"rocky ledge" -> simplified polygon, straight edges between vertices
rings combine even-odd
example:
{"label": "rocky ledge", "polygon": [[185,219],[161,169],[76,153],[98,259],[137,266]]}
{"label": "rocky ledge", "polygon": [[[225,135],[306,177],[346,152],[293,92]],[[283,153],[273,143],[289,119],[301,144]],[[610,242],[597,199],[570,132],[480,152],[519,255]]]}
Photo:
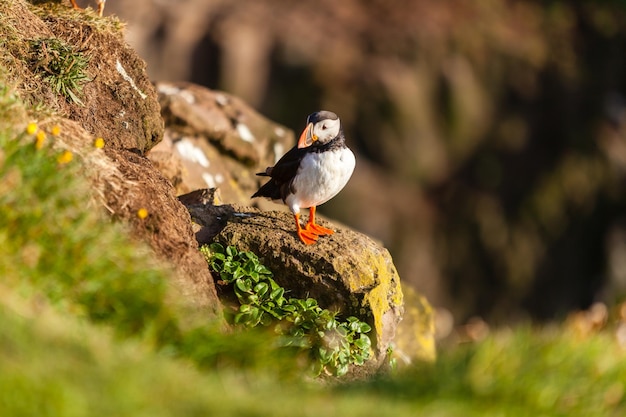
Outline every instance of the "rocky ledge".
{"label": "rocky ledge", "polygon": [[217,242],[225,246],[232,245],[241,250],[250,251],[262,258],[262,262],[273,272],[275,281],[289,292],[291,297],[316,299],[321,307],[337,312],[343,317],[354,316],[369,323],[373,329],[372,339],[374,351],[374,359],[370,366],[375,368],[382,364],[392,345],[403,311],[403,296],[398,274],[388,251],[369,237],[345,227],[338,227],[322,219],[321,224],[336,230],[335,234],[323,237],[314,245],[305,245],[296,237],[293,215],[279,211],[262,211],[255,208],[236,205],[214,206],[210,200],[195,200],[183,198],[196,222],[200,225],[197,233],[199,244]]}

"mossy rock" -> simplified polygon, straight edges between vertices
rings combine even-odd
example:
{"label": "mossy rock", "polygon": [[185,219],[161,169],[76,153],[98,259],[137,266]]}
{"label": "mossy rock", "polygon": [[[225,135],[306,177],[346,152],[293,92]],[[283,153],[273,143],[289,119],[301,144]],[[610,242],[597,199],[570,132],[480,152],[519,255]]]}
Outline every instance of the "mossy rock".
{"label": "mossy rock", "polygon": [[[396,331],[404,310],[400,279],[389,253],[383,246],[366,236],[350,229],[321,220],[321,224],[337,231],[334,235],[321,237],[315,245],[304,245],[296,236],[293,216],[289,213],[276,211],[262,212],[255,208],[232,206],[213,206],[215,210],[220,210],[221,230],[212,239],[224,245],[234,245],[240,250],[253,251],[273,273],[275,281],[287,289],[290,296],[301,298],[311,297],[317,300],[321,307],[338,312],[341,317],[355,316],[369,323],[373,328],[371,336],[375,357],[366,369],[377,369],[386,362],[388,349],[392,347]],[[201,230],[197,236],[204,235]]]}

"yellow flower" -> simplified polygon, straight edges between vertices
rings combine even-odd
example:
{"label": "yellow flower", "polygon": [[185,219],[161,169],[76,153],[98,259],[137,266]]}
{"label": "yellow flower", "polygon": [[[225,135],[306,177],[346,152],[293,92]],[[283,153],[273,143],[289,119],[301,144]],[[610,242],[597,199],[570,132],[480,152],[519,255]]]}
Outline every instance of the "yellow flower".
{"label": "yellow flower", "polygon": [[38,127],[36,123],[32,122],[27,125],[26,130],[27,134],[32,135],[36,133],[38,129]]}
{"label": "yellow flower", "polygon": [[103,138],[101,137],[97,137],[94,142],[94,146],[99,149],[101,149],[105,146],[105,142]]}
{"label": "yellow flower", "polygon": [[41,130],[37,132],[36,136],[36,140],[35,145],[36,149],[40,149],[43,147],[46,137],[46,135],[44,131]]}
{"label": "yellow flower", "polygon": [[147,218],[148,214],[149,214],[147,209],[142,207],[137,211],[137,215],[140,219],[144,220],[143,219]]}
{"label": "yellow flower", "polygon": [[72,161],[73,157],[73,155],[71,151],[65,150],[63,153],[58,156],[57,160],[59,164],[66,164]]}
{"label": "yellow flower", "polygon": [[60,135],[60,130],[61,132],[60,126],[56,125],[54,125],[51,129],[51,135],[56,137]]}

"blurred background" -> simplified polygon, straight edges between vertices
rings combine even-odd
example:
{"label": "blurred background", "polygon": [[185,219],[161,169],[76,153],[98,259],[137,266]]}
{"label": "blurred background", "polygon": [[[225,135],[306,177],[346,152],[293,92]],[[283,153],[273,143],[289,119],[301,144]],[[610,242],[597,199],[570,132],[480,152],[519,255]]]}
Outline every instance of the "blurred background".
{"label": "blurred background", "polygon": [[148,72],[154,81],[190,81],[237,95],[271,119],[298,131],[304,127],[306,115],[322,108],[340,114],[349,144],[357,155],[357,169],[349,185],[339,196],[319,209],[322,213],[381,240],[391,253],[404,283],[415,287],[460,324],[478,316],[492,324],[563,318],[570,311],[586,308],[598,300],[611,305],[626,293],[626,5],[625,1],[529,1],[341,0],[237,0],[110,0],[105,11],[127,22],[127,40],[148,63]]}

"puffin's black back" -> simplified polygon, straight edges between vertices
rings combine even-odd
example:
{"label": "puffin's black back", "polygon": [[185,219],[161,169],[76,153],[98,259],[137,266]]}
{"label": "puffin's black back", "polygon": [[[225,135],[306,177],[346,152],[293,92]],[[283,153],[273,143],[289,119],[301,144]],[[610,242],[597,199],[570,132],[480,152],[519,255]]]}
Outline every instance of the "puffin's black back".
{"label": "puffin's black back", "polygon": [[[293,180],[297,173],[302,160],[307,153],[316,152],[322,152],[345,146],[344,130],[340,129],[339,134],[334,139],[327,143],[323,144],[315,143],[309,147],[301,148],[295,146],[279,159],[275,166],[269,168],[264,172],[255,174],[261,176],[268,176],[272,178],[264,185],[251,197],[266,197],[276,200],[285,200],[289,193],[294,193]],[[308,116],[307,123],[316,123],[322,120],[331,119],[335,120],[339,117],[334,113],[327,111],[319,111]]]}

